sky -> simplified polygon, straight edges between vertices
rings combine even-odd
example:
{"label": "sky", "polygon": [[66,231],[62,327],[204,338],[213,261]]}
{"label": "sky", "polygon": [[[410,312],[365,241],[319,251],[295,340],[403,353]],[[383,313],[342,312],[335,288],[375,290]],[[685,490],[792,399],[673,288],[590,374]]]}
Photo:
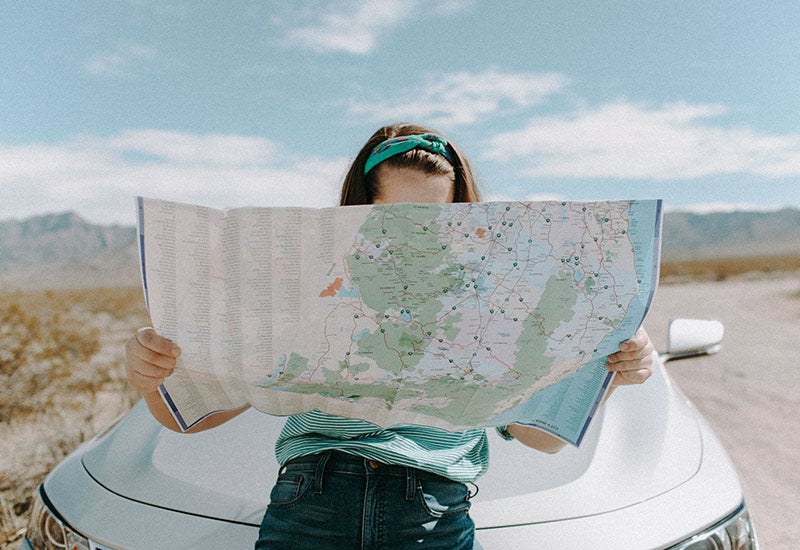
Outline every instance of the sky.
{"label": "sky", "polygon": [[589,200],[663,198],[667,209],[700,211],[800,207],[800,2],[676,1],[554,1],[512,0],[250,1],[108,0],[68,2],[33,0],[3,3],[0,21],[0,221],[73,210],[92,223],[134,225],[136,195],[228,208],[239,206],[333,206],[349,163],[373,131],[387,122],[410,121],[431,126],[457,144],[473,162],[485,200]]}

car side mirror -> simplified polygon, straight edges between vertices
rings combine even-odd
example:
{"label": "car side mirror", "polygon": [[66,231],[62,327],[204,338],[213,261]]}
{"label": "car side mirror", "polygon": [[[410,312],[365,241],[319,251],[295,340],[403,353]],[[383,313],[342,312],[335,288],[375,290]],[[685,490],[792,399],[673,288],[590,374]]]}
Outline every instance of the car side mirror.
{"label": "car side mirror", "polygon": [[725,328],[721,322],[713,320],[691,319],[675,319],[670,322],[668,336],[668,348],[666,352],[661,354],[663,361],[667,361],[714,354],[720,350]]}

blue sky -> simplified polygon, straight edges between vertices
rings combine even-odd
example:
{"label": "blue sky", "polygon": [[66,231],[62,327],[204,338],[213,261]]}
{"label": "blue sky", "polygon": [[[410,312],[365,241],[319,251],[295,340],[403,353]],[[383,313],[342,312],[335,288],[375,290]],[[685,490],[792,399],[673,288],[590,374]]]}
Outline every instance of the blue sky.
{"label": "blue sky", "polygon": [[92,222],[135,224],[133,197],[137,194],[222,207],[249,205],[332,206],[348,163],[375,127],[400,120],[428,123],[460,145],[474,162],[487,200],[663,198],[668,208],[701,210],[800,207],[800,2],[566,2],[450,0],[316,1],[184,1],[117,0],[63,2],[5,2],[0,23],[0,221],[72,209]]}

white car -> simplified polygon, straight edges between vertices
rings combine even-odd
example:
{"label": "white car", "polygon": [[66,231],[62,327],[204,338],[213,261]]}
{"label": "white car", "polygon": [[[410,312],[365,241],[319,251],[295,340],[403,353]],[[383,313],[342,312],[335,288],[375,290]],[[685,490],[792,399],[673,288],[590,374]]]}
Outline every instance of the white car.
{"label": "white car", "polygon": [[[554,549],[641,549],[664,548],[687,550],[759,548],[745,502],[740,478],[722,446],[705,421],[669,379],[664,366],[667,360],[716,352],[722,339],[722,325],[712,321],[680,320],[670,324],[669,350],[655,362],[654,374],[645,385],[618,390],[593,423],[580,448],[569,447],[554,455],[542,454],[515,442],[503,441],[490,430],[490,469],[478,482],[479,491],[470,510],[476,526],[477,547],[502,550],[539,548]],[[273,456],[273,445],[282,425],[281,419],[250,410],[218,428],[195,435],[180,435],[160,427],[141,401],[117,423],[78,448],[52,471],[39,489],[23,548],[252,549],[278,467]]]}

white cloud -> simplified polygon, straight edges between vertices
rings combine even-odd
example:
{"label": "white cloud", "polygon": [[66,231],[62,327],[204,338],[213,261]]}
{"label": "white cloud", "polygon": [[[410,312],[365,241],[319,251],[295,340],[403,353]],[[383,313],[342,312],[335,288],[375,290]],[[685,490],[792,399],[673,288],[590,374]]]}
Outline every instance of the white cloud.
{"label": "white cloud", "polygon": [[120,77],[129,76],[133,68],[139,63],[156,57],[156,50],[148,46],[137,44],[128,44],[119,47],[115,51],[98,53],[85,61],[83,65],[84,70],[88,73],[95,76],[111,76]]}
{"label": "white cloud", "polygon": [[84,68],[88,73],[96,76],[105,75],[120,75],[124,74],[127,63],[123,56],[117,53],[101,53],[95,55],[84,63]]}
{"label": "white cloud", "polygon": [[408,20],[419,4],[419,0],[383,0],[354,3],[350,2],[331,4],[338,10],[322,14],[317,20],[309,24],[293,28],[288,31],[288,37],[291,42],[319,52],[344,52],[352,54],[367,54],[375,48],[382,34],[388,32]]}
{"label": "white cloud", "polygon": [[492,68],[479,73],[462,72],[439,75],[429,78],[425,84],[401,90],[394,96],[377,101],[353,103],[349,106],[350,113],[378,122],[404,120],[419,121],[438,126],[452,126],[473,124],[490,116],[497,116],[544,103],[548,98],[562,90],[568,83],[566,76],[556,73],[504,73]]}
{"label": "white cloud", "polygon": [[0,186],[8,200],[0,201],[0,219],[23,218],[47,212],[77,211],[92,222],[135,224],[133,196],[140,195],[207,205],[218,208],[249,205],[322,207],[336,205],[340,181],[347,167],[348,159],[294,158],[279,154],[281,146],[268,140],[248,136],[215,134],[207,135],[149,130],[123,131],[107,138],[81,136],[56,144],[0,145]]}
{"label": "white cloud", "polygon": [[583,178],[607,177],[633,179],[684,179],[723,174],[745,173],[776,177],[800,175],[800,134],[776,135],[763,134],[747,128],[728,127],[715,121],[725,116],[728,111],[724,105],[675,103],[652,107],[637,103],[620,101],[572,114],[534,118],[521,130],[499,134],[491,140],[487,158],[519,164],[523,172],[532,176],[549,176]]}
{"label": "white cloud", "polygon": [[275,159],[278,149],[277,145],[264,138],[221,134],[208,134],[202,135],[171,131],[153,130],[126,130],[106,142],[108,146],[116,150],[142,153],[176,163],[219,164],[238,165],[267,163]]}
{"label": "white cloud", "polygon": [[513,196],[506,194],[490,193],[483,199],[487,201],[492,201],[513,202],[518,201],[529,202],[556,201],[569,200],[565,196],[557,194],[542,194],[540,193],[530,194],[520,199],[518,196]]}
{"label": "white cloud", "polygon": [[425,16],[440,17],[445,16],[450,17],[474,5],[474,0],[449,0],[432,3],[427,3],[422,0],[361,0],[356,2],[352,1],[346,2],[329,2],[324,9],[312,9],[306,4],[302,9],[293,8],[287,16],[274,18],[272,22],[287,28],[286,37],[289,43],[319,52],[342,52],[355,55],[363,55],[371,52],[379,46],[384,37],[413,20]]}
{"label": "white cloud", "polygon": [[744,203],[714,202],[700,203],[676,207],[674,208],[667,206],[667,211],[682,212],[687,212],[697,214],[744,212],[774,212],[789,207],[772,204],[762,205],[764,204]]}

